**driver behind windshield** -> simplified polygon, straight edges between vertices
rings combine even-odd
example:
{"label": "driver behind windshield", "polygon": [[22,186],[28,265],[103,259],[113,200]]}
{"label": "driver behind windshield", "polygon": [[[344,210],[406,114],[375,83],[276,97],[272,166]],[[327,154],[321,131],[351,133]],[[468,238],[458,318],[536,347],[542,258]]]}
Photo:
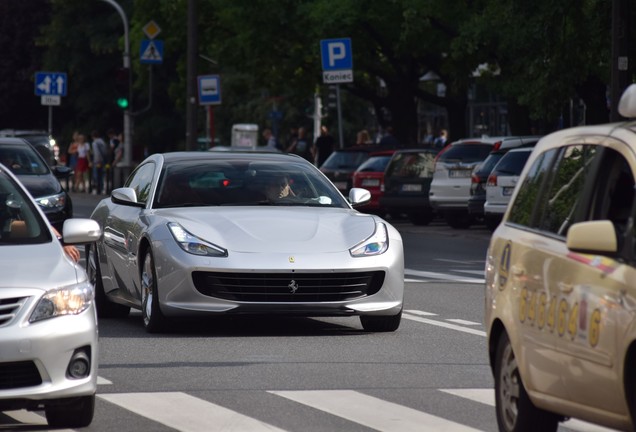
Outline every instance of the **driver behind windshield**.
{"label": "driver behind windshield", "polygon": [[291,188],[287,177],[283,175],[278,174],[274,174],[269,176],[265,180],[265,188],[264,192],[267,200],[271,201],[275,201],[282,198],[291,197],[296,195]]}

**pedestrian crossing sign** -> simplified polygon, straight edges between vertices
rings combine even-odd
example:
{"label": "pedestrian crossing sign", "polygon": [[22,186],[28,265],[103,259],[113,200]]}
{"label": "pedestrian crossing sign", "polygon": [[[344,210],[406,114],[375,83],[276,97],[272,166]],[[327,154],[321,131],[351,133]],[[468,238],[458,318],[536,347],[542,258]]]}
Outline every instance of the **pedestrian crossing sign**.
{"label": "pedestrian crossing sign", "polygon": [[159,64],[163,62],[163,48],[164,48],[162,40],[142,40],[140,50],[140,63],[153,64]]}

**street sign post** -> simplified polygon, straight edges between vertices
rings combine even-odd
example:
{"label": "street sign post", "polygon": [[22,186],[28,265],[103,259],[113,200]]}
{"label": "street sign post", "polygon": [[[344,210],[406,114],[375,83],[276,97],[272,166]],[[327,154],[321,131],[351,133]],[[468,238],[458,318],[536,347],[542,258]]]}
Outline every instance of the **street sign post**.
{"label": "street sign post", "polygon": [[320,41],[322,65],[323,71],[323,82],[327,84],[336,84],[337,107],[339,138],[339,144],[340,148],[344,148],[341,112],[340,89],[339,83],[348,83],[353,82],[353,60],[351,42],[351,38],[341,38],[337,39],[328,39]]}
{"label": "street sign post", "polygon": [[35,87],[34,91],[35,95],[41,97],[41,104],[48,107],[48,133],[52,135],[52,106],[59,106],[61,103],[61,97],[67,95],[67,86],[68,88],[67,74],[63,72],[42,72],[36,72],[34,82]]}
{"label": "street sign post", "polygon": [[35,96],[67,96],[67,74],[62,72],[36,72],[35,77]]}
{"label": "street sign post", "polygon": [[353,82],[353,63],[351,43],[351,38],[341,38],[339,39],[329,39],[320,41],[323,73],[323,82],[329,84],[333,84]]}
{"label": "street sign post", "polygon": [[220,79],[218,75],[204,75],[197,77],[198,86],[199,104],[202,105],[216,105],[221,104],[221,94]]}
{"label": "street sign post", "polygon": [[140,63],[145,64],[159,64],[163,62],[163,56],[164,48],[163,41],[154,39],[150,40],[146,39],[141,41],[140,50]]}

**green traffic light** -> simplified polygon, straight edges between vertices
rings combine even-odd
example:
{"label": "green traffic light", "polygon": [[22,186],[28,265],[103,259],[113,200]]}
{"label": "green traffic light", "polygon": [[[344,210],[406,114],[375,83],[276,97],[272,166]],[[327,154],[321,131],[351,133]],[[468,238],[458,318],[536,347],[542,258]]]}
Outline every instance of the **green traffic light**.
{"label": "green traffic light", "polygon": [[127,98],[122,97],[117,99],[117,104],[120,108],[125,109],[128,107],[129,103]]}

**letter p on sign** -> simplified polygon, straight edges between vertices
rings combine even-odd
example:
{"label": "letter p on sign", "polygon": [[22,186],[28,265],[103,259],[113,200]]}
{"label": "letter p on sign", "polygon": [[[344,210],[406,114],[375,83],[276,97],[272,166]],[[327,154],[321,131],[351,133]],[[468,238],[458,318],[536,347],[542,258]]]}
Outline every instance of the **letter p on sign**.
{"label": "letter p on sign", "polygon": [[328,48],[329,54],[328,58],[329,58],[328,62],[330,67],[334,67],[336,65],[336,61],[346,58],[345,43],[340,42],[329,43]]}

